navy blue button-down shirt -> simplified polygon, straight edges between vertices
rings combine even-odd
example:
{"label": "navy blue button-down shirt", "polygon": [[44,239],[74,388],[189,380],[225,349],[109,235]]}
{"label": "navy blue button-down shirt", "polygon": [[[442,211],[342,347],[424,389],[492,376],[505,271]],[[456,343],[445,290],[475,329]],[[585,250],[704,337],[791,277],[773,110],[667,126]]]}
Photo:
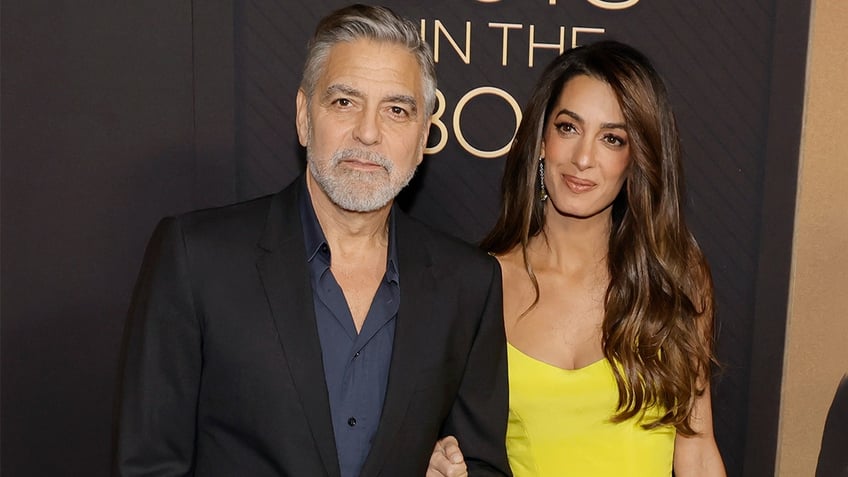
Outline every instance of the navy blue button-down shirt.
{"label": "navy blue button-down shirt", "polygon": [[400,295],[394,227],[394,212],[390,214],[386,272],[376,292],[361,330],[357,334],[350,310],[343,293],[330,270],[331,252],[316,216],[305,183],[299,206],[311,279],[316,320],[321,347],[337,453],[342,477],[357,477],[369,451],[378,426],[385,396]]}

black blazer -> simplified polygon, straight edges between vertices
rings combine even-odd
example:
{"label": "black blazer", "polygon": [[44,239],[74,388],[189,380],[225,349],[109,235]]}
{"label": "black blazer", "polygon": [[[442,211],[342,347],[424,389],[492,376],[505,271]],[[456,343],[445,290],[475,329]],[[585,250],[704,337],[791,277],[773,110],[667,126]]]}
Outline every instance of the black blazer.
{"label": "black blazer", "polygon": [[[302,178],[278,194],[235,205],[163,219],[150,241],[137,283],[127,325],[116,458],[119,476],[340,476],[297,200]],[[436,439],[454,433],[460,441],[471,475],[510,475],[504,445],[508,408],[505,345],[502,317],[501,279],[497,262],[472,246],[433,231],[396,210],[396,234],[401,297],[386,396],[378,431],[360,475],[396,477],[423,476]]]}

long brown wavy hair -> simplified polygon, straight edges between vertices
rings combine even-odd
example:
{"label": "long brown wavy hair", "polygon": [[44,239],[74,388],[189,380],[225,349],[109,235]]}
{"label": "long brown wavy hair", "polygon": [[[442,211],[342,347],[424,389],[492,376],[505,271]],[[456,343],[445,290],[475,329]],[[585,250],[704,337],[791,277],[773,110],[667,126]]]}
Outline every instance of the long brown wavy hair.
{"label": "long brown wavy hair", "polygon": [[622,365],[613,367],[619,391],[618,409],[612,421],[619,422],[640,415],[646,408],[657,406],[667,411],[656,421],[642,423],[647,428],[673,424],[683,434],[692,435],[691,417],[696,398],[704,393],[713,363],[713,287],[708,265],[695,239],[686,226],[681,205],[683,175],[678,130],[664,84],[649,60],[634,48],[614,41],[604,41],[566,51],[546,67],[523,111],[523,118],[507,158],[502,183],[502,204],[497,224],[480,245],[493,254],[503,254],[520,245],[528,274],[537,294],[528,311],[539,302],[539,286],[526,254],[529,239],[544,233],[545,209],[539,195],[538,161],[543,130],[568,80],[581,74],[606,82],[615,93],[623,114],[630,145],[631,161],[626,182],[613,204],[607,259],[610,280],[606,292],[602,333],[603,353],[610,362]]}

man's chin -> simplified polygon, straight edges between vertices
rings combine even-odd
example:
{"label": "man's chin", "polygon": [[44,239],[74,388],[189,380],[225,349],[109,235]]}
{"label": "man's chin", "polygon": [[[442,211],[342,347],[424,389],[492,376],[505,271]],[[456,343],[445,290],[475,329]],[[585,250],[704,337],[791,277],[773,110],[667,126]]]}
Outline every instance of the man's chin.
{"label": "man's chin", "polygon": [[344,199],[338,200],[333,200],[334,204],[343,210],[356,213],[368,213],[377,211],[390,204],[393,198],[387,201],[382,199],[358,200],[348,200]]}
{"label": "man's chin", "polygon": [[328,196],[336,206],[346,211],[364,213],[373,212],[382,209],[392,201],[396,194],[392,194],[392,191],[386,190],[384,184],[379,188],[366,188],[359,184],[356,188],[349,183],[333,190],[325,190]]}

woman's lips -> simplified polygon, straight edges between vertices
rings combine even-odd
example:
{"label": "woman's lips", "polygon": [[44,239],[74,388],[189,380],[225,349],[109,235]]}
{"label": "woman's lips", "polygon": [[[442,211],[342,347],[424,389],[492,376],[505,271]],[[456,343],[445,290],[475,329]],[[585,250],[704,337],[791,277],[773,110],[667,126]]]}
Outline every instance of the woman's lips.
{"label": "woman's lips", "polygon": [[588,191],[592,189],[597,185],[595,182],[583,179],[573,176],[565,174],[567,175],[563,175],[564,181],[570,190],[575,193],[583,193]]}

